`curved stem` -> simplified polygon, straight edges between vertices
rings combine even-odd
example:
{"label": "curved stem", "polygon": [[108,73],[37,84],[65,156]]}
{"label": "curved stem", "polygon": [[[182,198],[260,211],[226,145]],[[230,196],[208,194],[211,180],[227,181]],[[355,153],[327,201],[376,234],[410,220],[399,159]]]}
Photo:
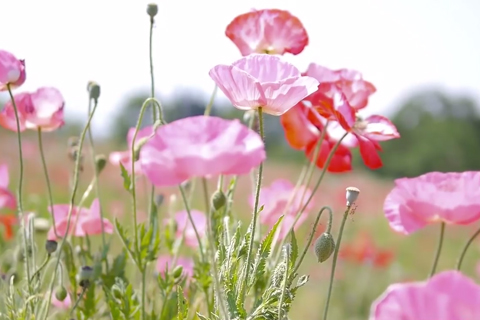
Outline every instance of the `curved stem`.
{"label": "curved stem", "polygon": [[47,256],[43,263],[42,264],[32,276],[31,279],[32,282],[33,280],[47,264],[49,261],[51,257],[51,254],[47,254]]}
{"label": "curved stem", "polygon": [[324,210],[328,210],[329,217],[327,229],[327,232],[330,232],[332,226],[333,220],[333,213],[331,208],[327,206],[325,206],[321,208],[321,209],[318,213],[316,219],[314,223],[306,245],[304,250],[297,263],[292,274],[295,274],[298,270],[301,265],[308,250],[312,242],[320,219],[324,211]]}
{"label": "curved stem", "polygon": [[55,217],[53,213],[53,199],[51,185],[48,172],[47,165],[45,158],[43,144],[42,133],[42,129],[38,127],[38,143],[43,169],[45,176],[48,194],[49,205],[50,209],[53,228],[54,233],[56,238],[60,238],[57,232],[56,225]]}
{"label": "curved stem", "polygon": [[202,262],[203,262],[207,261],[205,259],[204,252],[200,237],[198,232],[191,214],[190,205],[189,207],[188,201],[184,188],[180,185],[179,187],[186,211],[191,224],[192,224],[193,229],[199,245],[199,249],[201,256]]}
{"label": "curved stem", "polygon": [[462,264],[464,258],[468,249],[471,244],[480,233],[480,227],[470,238],[467,242],[462,250],[461,254],[456,265],[456,269],[460,271]]}
{"label": "curved stem", "polygon": [[[258,215],[258,211],[260,192],[263,174],[263,162],[261,162],[258,171],[258,175],[255,194],[255,199],[254,203],[253,216],[251,224],[252,231],[249,245],[248,249],[246,265],[245,270],[244,281],[240,292],[242,296],[243,300],[245,300],[246,289],[249,275],[253,250],[254,237],[257,223]],[[259,127],[259,133],[262,140],[264,140],[264,135],[263,112],[262,107],[258,107]]]}
{"label": "curved stem", "polygon": [[440,226],[440,232],[439,236],[438,243],[434,259],[432,266],[432,268],[430,272],[429,277],[432,277],[435,273],[437,267],[443,244],[443,243],[445,228],[446,225],[443,221]]}
{"label": "curved stem", "polygon": [[[14,111],[16,123],[17,138],[19,157],[19,179],[17,191],[17,211],[18,217],[23,226],[25,223],[23,207],[23,190],[24,168],[23,155],[21,133],[20,122],[18,110],[11,88],[11,84],[7,83],[7,88],[12,104]],[[25,226],[22,233],[22,238],[24,246],[25,255],[25,271],[27,276],[27,280],[28,290],[30,297],[32,294],[31,280],[30,273],[30,260],[28,252],[27,233]]]}
{"label": "curved stem", "polygon": [[83,298],[83,297],[85,294],[87,290],[87,287],[84,287],[82,290],[82,291],[78,297],[73,307],[70,312],[70,316],[72,316],[77,307],[78,307],[79,303]]}
{"label": "curved stem", "polygon": [[204,114],[205,116],[209,116],[211,112],[216,95],[218,88],[218,87],[216,84],[209,100],[209,102],[205,110]]}
{"label": "curved stem", "polygon": [[350,205],[346,210],[343,216],[340,227],[339,234],[338,234],[334,253],[331,270],[329,285],[326,303],[325,305],[324,314],[323,320],[327,320],[328,311],[333,285],[337,260],[341,242],[344,229],[350,210]]}
{"label": "curved stem", "polygon": [[[88,137],[91,149],[92,162],[94,173],[94,183],[96,195],[99,203],[99,212],[101,220],[100,227],[101,225],[101,232],[102,244],[103,250],[104,253],[107,246],[104,222],[104,213],[102,208],[101,201],[99,182],[99,175],[98,168],[96,164],[96,156],[94,142],[92,133],[91,126],[89,126],[88,131]],[[108,259],[106,257],[104,260],[106,269],[106,273],[108,273],[109,267]],[[91,103],[92,99],[90,99],[88,106],[88,113],[90,116],[91,110]],[[94,99],[94,109],[97,105],[97,99]]]}

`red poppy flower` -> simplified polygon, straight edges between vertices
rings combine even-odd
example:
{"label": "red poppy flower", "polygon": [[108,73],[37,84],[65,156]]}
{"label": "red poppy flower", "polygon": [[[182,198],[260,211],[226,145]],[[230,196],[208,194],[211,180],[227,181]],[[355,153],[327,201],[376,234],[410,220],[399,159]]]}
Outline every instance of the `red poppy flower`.
{"label": "red poppy flower", "polygon": [[376,246],[373,241],[371,237],[366,233],[361,233],[354,241],[348,244],[343,245],[343,247],[339,253],[340,257],[346,260],[354,262],[361,264],[365,263],[369,263],[375,267],[383,268],[388,267],[394,258],[394,254],[392,250],[382,249]]}
{"label": "red poppy flower", "polygon": [[[292,148],[299,150],[303,150],[310,161],[313,161],[314,152],[321,134],[324,129],[324,124],[319,114],[313,109],[304,105],[303,103],[300,103],[281,116],[281,123],[284,129],[287,141]],[[337,173],[350,171],[352,156],[348,147],[343,143],[338,146],[327,169],[330,172],[335,172]],[[321,146],[316,163],[317,167],[322,168],[325,166],[328,156],[338,140],[336,140],[326,132]]]}
{"label": "red poppy flower", "polygon": [[7,214],[9,215],[0,215],[0,225],[3,225],[4,232],[3,233],[3,237],[5,240],[9,240],[13,238],[14,233],[13,232],[13,227],[16,223],[16,221],[17,221],[15,216],[11,214]]}

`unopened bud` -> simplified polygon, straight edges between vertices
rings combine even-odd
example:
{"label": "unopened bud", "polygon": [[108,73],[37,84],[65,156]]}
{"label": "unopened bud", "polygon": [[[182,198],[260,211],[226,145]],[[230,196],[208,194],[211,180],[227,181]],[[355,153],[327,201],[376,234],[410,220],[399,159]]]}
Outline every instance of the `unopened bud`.
{"label": "unopened bud", "polygon": [[45,244],[45,248],[48,254],[53,254],[57,249],[58,245],[57,241],[53,240],[47,240]]}
{"label": "unopened bud", "polygon": [[151,3],[147,5],[147,13],[152,19],[156,16],[158,12],[158,8],[157,4],[153,3]]}
{"label": "unopened bud", "polygon": [[216,210],[219,210],[225,205],[226,201],[226,197],[222,190],[217,190],[212,196],[211,200],[213,208]]}
{"label": "unopened bud", "polygon": [[117,299],[121,299],[123,295],[119,287],[115,285],[112,288],[112,292],[113,296]]}
{"label": "unopened bud", "polygon": [[34,227],[35,231],[40,232],[47,232],[50,228],[50,224],[49,220],[44,218],[38,217],[37,216],[34,222]]}
{"label": "unopened bud", "polygon": [[55,298],[60,301],[64,301],[65,300],[67,296],[67,292],[64,286],[60,285],[54,290],[55,294]]}
{"label": "unopened bud", "polygon": [[107,163],[107,159],[106,159],[105,155],[97,155],[95,158],[95,164],[98,175],[104,169]]}
{"label": "unopened bud", "polygon": [[93,269],[89,266],[83,266],[78,276],[79,283],[81,287],[85,288],[89,286],[93,276]]}
{"label": "unopened bud", "polygon": [[165,196],[162,194],[157,194],[155,197],[155,205],[158,207],[160,207],[163,203],[165,199]]}
{"label": "unopened bud", "polygon": [[149,137],[145,137],[140,139],[136,143],[134,149],[134,161],[138,161],[139,159],[141,148],[146,144],[149,139]]}
{"label": "unopened bud", "polygon": [[96,103],[100,95],[100,87],[97,83],[93,81],[89,81],[87,85],[87,91],[89,92],[89,96],[91,100],[92,98]]}
{"label": "unopened bud", "polygon": [[176,279],[178,279],[182,274],[183,270],[183,266],[179,265],[176,267],[175,267],[172,273],[173,277]]}
{"label": "unopened bud", "polygon": [[317,255],[318,262],[323,262],[327,260],[335,250],[335,242],[331,234],[327,232],[324,232],[315,242],[314,246],[315,252],[316,257]]}
{"label": "unopened bud", "polygon": [[346,190],[346,205],[349,207],[353,205],[357,199],[359,195],[360,191],[358,188],[354,187],[347,187]]}

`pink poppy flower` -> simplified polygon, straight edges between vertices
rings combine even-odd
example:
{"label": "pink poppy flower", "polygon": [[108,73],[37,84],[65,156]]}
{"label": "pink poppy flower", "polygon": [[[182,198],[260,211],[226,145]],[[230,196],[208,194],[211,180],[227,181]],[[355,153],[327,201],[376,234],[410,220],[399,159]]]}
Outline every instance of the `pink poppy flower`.
{"label": "pink poppy flower", "polygon": [[[305,190],[304,186],[299,187],[295,196],[289,205],[290,196],[291,197],[295,187],[290,181],[283,179],[277,179],[268,187],[263,187],[260,192],[259,205],[264,206],[264,210],[260,214],[260,223],[267,225],[271,227],[276,223],[282,214],[285,215],[280,227],[279,236],[278,234],[280,240],[287,236],[298,212],[302,209],[312,192],[310,189]],[[310,210],[314,208],[314,202],[312,198],[305,211],[300,217],[295,226],[295,230],[306,220]],[[249,198],[249,204],[253,209],[254,201],[254,197],[252,194]],[[304,192],[306,193],[302,200],[302,197]]]}
{"label": "pink poppy flower", "polygon": [[238,175],[248,173],[265,159],[266,155],[263,141],[258,134],[244,125],[238,120],[226,120],[221,118],[209,116],[195,116],[181,119],[162,126],[157,129],[155,134],[142,148],[140,152],[140,162],[144,173],[151,183],[157,186],[173,186],[195,177],[205,177],[222,174],[229,175]]}
{"label": "pink poppy flower", "polygon": [[9,179],[8,166],[5,164],[0,164],[0,209],[3,208],[8,208],[14,210],[16,209],[16,201],[15,197],[12,192],[9,191],[8,187],[9,183]]}
{"label": "pink poppy flower", "polygon": [[[18,109],[18,113],[20,124],[20,131],[22,132],[28,129],[36,130],[40,128],[44,131],[54,131],[64,125],[64,100],[61,94],[57,89],[49,87],[43,87],[32,93],[21,93],[14,96],[15,101]],[[12,102],[8,101],[0,114],[0,125],[12,131],[17,131],[15,114]]]}
{"label": "pink poppy flower", "polygon": [[237,16],[227,27],[225,33],[228,38],[237,46],[243,56],[246,56],[252,53],[283,54],[287,52],[296,55],[302,52],[309,41],[308,35],[300,20],[287,11],[275,9],[265,9],[263,10],[257,10]]}
{"label": "pink poppy flower", "polygon": [[320,82],[319,89],[320,92],[328,93],[334,86],[341,91],[345,96],[350,106],[357,111],[366,107],[370,96],[377,91],[372,83],[364,80],[361,73],[355,70],[347,69],[332,70],[314,63],[311,63],[308,67],[304,75],[313,77]]}
{"label": "pink poppy flower", "polygon": [[9,52],[0,49],[0,91],[7,91],[7,85],[9,84],[11,89],[21,86],[25,82],[26,78],[25,64],[24,60],[18,60],[14,55]]}
{"label": "pink poppy flower", "polygon": [[444,222],[450,224],[465,225],[477,221],[480,217],[480,171],[469,171],[460,173],[456,172],[445,173],[432,172],[413,178],[403,178],[395,180],[395,186],[385,199],[384,208],[385,215],[389,222],[391,228],[397,232],[408,235],[434,222]]}
{"label": "pink poppy flower", "polygon": [[72,303],[69,293],[63,301],[61,301],[56,298],[55,291],[52,295],[51,301],[52,305],[59,309],[65,309],[65,310],[70,308]]}
{"label": "pink poppy flower", "polygon": [[178,257],[175,265],[172,265],[173,261],[173,257],[164,255],[158,257],[157,261],[156,270],[158,273],[163,274],[167,271],[171,271],[177,266],[183,266],[183,274],[190,278],[192,278],[194,274],[194,263],[192,259],[183,257]]}
{"label": "pink poppy flower", "polygon": [[423,282],[399,283],[390,285],[387,289],[372,305],[369,320],[477,320],[480,314],[480,286],[471,279],[459,272],[451,270],[436,274],[428,280]]}
{"label": "pink poppy flower", "polygon": [[[198,247],[198,241],[196,237],[195,232],[191,223],[188,217],[188,212],[185,210],[175,213],[174,218],[177,226],[176,230],[176,237],[180,238],[184,232],[185,236],[184,240],[186,245],[192,247]],[[191,215],[198,233],[201,239],[205,235],[207,226],[207,222],[205,214],[203,212],[196,210],[191,210]],[[164,224],[168,224],[168,220],[166,219]]]}
{"label": "pink poppy flower", "polygon": [[[100,205],[98,199],[95,199],[89,209],[85,208],[74,207],[72,211],[69,228],[68,235],[72,235],[78,237],[84,237],[87,235],[98,235],[102,233],[102,222],[100,214]],[[66,205],[53,205],[53,214],[55,218],[55,224],[58,235],[62,237],[67,233],[68,216],[69,210],[69,205],[65,204]],[[103,221],[105,233],[113,234],[113,226],[108,219],[104,218]],[[48,233],[48,240],[56,240],[53,226]]]}
{"label": "pink poppy flower", "polygon": [[218,65],[211,69],[209,73],[210,76],[235,107],[241,110],[250,110],[262,107],[265,113],[273,115],[282,115],[306,97],[316,91],[319,84],[317,80],[311,77],[303,76],[297,68],[288,62],[282,61],[280,57],[264,54],[252,54],[237,61],[230,65]]}
{"label": "pink poppy flower", "polygon": [[[128,172],[131,172],[131,150],[133,138],[136,128],[130,128],[127,135],[127,139],[128,149],[125,151],[119,151],[111,152],[109,156],[109,162],[114,165],[119,166],[119,163],[123,163],[122,164]],[[150,126],[139,130],[135,139],[136,145],[138,145],[138,143],[141,139],[146,138],[152,134],[152,127]],[[139,175],[143,174],[140,161],[135,161],[135,174]]]}

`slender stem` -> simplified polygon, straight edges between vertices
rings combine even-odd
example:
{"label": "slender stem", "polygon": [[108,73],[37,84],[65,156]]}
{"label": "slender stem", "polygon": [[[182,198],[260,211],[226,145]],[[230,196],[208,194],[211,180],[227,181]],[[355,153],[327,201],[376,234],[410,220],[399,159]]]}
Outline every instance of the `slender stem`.
{"label": "slender stem", "polygon": [[52,222],[54,233],[56,238],[59,238],[59,236],[56,229],[56,225],[55,218],[53,210],[53,195],[47,167],[47,163],[46,162],[44,152],[42,134],[42,129],[38,127],[38,143],[43,169],[45,176],[48,194],[49,205],[50,209]]}
{"label": "slender stem", "polygon": [[288,262],[289,254],[286,247],[284,247],[284,255],[285,271],[282,284],[280,300],[279,299],[278,312],[278,320],[283,320],[282,315],[283,311],[282,307],[286,290],[287,283],[289,279],[288,280],[289,268],[290,264]]}
{"label": "slender stem", "polygon": [[297,272],[301,265],[312,242],[320,219],[324,211],[324,210],[328,210],[329,216],[328,224],[327,228],[327,232],[330,232],[332,226],[333,218],[333,213],[331,208],[327,206],[325,206],[321,208],[321,209],[318,213],[316,219],[314,223],[306,245],[304,250],[294,269],[293,274]]}
{"label": "slender stem", "polygon": [[459,270],[461,269],[462,263],[468,249],[471,244],[480,233],[480,227],[470,238],[467,242],[463,248],[463,249],[456,265],[456,269]]}
{"label": "slender stem", "polygon": [[146,272],[144,269],[142,272],[142,291],[141,295],[142,307],[142,319],[146,319],[147,316],[146,311]]}
{"label": "slender stem", "polygon": [[211,112],[212,108],[216,95],[218,88],[218,87],[216,84],[209,100],[209,102],[205,110],[204,114],[205,116],[209,116]]}
{"label": "slender stem", "polygon": [[[151,88],[151,92],[150,96],[151,98],[155,98],[155,87],[153,65],[153,33],[154,21],[154,17],[150,18],[149,39],[149,54],[150,72]],[[152,108],[153,123],[157,120],[157,113],[155,108]]]}
{"label": "slender stem", "polygon": [[[75,197],[78,189],[79,181],[80,166],[81,162],[81,157],[83,146],[87,132],[92,120],[95,113],[97,104],[95,104],[92,111],[89,116],[87,123],[84,128],[79,139],[78,150],[77,156],[75,160],[75,166],[74,171],[73,184],[71,193],[65,233],[59,247],[58,251],[62,252],[64,247],[67,240],[68,234],[70,230],[70,226],[72,214],[75,203]],[[56,273],[60,264],[61,259],[62,255],[58,254],[55,265],[54,272],[50,286],[50,290],[48,295],[47,308],[44,319],[48,318],[47,317],[51,302],[52,294],[56,276]]]}
{"label": "slender stem", "polygon": [[78,306],[80,301],[84,298],[83,297],[87,290],[87,287],[84,287],[82,290],[82,291],[78,297],[73,307],[70,312],[70,317],[71,317]]}
{"label": "slender stem", "polygon": [[40,272],[45,266],[46,266],[49,261],[51,257],[51,254],[47,254],[47,256],[43,263],[42,264],[32,276],[31,281],[33,281],[33,280],[37,274],[38,276]]}
{"label": "slender stem", "polygon": [[[258,210],[261,186],[263,174],[263,162],[261,162],[258,171],[258,176],[256,188],[254,205],[252,223],[251,221],[252,234],[249,245],[248,249],[246,265],[245,269],[244,282],[242,285],[241,292],[243,300],[245,300],[246,291],[250,269],[253,252],[253,247],[255,231],[257,223],[258,215]],[[264,140],[264,135],[263,112],[262,107],[258,107],[259,127],[259,133],[262,140]]]}
{"label": "slender stem", "polygon": [[[11,84],[7,83],[7,87],[14,111],[16,122],[17,139],[19,156],[19,179],[17,191],[17,212],[19,220],[22,221],[22,225],[26,224],[25,223],[23,207],[23,188],[24,170],[24,166],[22,144],[20,122],[18,110],[11,88]],[[30,272],[30,259],[28,251],[27,235],[26,234],[27,232],[25,227],[23,228],[22,237],[24,246],[25,266],[27,278],[28,291],[30,296],[32,296],[32,292]],[[29,303],[30,307],[32,305]]]}
{"label": "slender stem", "polygon": [[323,320],[327,320],[328,311],[333,285],[336,267],[336,264],[340,247],[341,242],[344,229],[347,220],[351,207],[349,206],[346,210],[343,216],[343,218],[341,222],[339,233],[337,237],[335,249],[332,264],[330,278],[328,291],[327,298],[325,306]]}
{"label": "slender stem", "polygon": [[431,270],[429,276],[430,277],[432,277],[435,273],[438,263],[442,248],[445,230],[445,227],[446,225],[443,221],[440,226],[440,232],[439,236],[438,243],[434,259]]}
{"label": "slender stem", "polygon": [[203,177],[201,178],[202,182],[203,195],[205,203],[205,210],[206,212],[210,212],[210,202],[208,188],[207,179]]}
{"label": "slender stem", "polygon": [[[101,220],[100,224],[101,228],[102,248],[103,248],[102,252],[104,252],[107,246],[105,230],[104,221],[104,214],[101,203],[101,199],[99,183],[99,173],[98,168],[96,164],[96,158],[95,147],[92,133],[91,126],[89,126],[88,131],[88,137],[91,149],[90,151],[92,159],[92,163],[94,172],[94,181],[96,196],[98,200],[99,204],[99,212]],[[104,261],[106,269],[106,273],[108,273],[109,267],[108,259],[105,257]],[[91,103],[92,99],[90,99],[88,106],[88,114],[90,114],[92,110]],[[94,108],[96,108],[98,102],[97,99],[94,99]]]}
{"label": "slender stem", "polygon": [[188,215],[188,217],[193,229],[199,245],[199,249],[201,256],[202,262],[203,262],[207,261],[205,259],[204,252],[202,244],[201,239],[198,232],[191,214],[190,205],[189,207],[188,201],[184,188],[180,185],[179,187],[183,202]]}

